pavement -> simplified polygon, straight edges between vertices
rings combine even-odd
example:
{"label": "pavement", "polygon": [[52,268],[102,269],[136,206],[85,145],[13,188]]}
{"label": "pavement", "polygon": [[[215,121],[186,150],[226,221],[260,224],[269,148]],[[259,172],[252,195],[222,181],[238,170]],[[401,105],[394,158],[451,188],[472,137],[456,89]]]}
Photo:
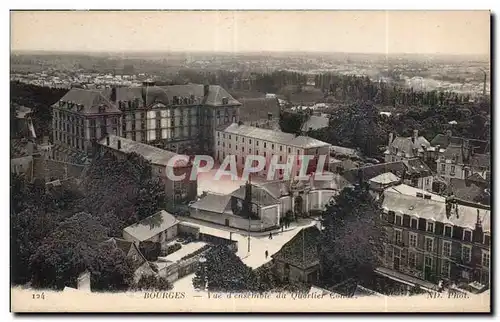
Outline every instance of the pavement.
{"label": "pavement", "polygon": [[[283,232],[273,233],[273,238],[269,240],[269,232],[264,236],[250,236],[250,247],[248,247],[249,238],[247,232],[239,232],[233,231],[232,239],[238,242],[238,250],[236,255],[241,258],[242,262],[253,269],[255,269],[271,261],[271,256],[280,250],[282,246],[294,237],[303,228],[309,227],[317,224],[317,220],[302,220]],[[217,225],[210,225],[202,224],[189,221],[191,225],[199,227],[201,232],[229,239],[231,228]],[[173,283],[174,291],[194,292],[197,293],[204,291],[195,291],[192,285],[192,279],[195,274],[190,274],[178,280]],[[266,258],[265,253],[267,249],[268,257]]]}

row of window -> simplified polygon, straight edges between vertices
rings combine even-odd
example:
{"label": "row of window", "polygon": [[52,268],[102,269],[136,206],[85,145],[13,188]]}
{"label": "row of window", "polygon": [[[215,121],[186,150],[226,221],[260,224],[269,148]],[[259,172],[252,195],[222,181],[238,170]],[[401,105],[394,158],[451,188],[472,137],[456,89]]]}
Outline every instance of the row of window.
{"label": "row of window", "polygon": [[[419,222],[418,224],[419,219],[414,217],[410,217],[409,225],[403,225],[403,215],[397,214],[391,211],[387,212],[395,217],[394,224],[397,226],[403,226],[408,227],[414,229],[419,229]],[[453,234],[453,226],[445,224],[444,223],[443,236],[447,237],[452,238]],[[435,233],[435,222],[430,220],[426,220],[425,231],[429,233]],[[464,228],[462,238],[463,241],[472,242],[472,231]],[[490,245],[490,236],[486,233],[483,241],[486,245]]]}
{"label": "row of window", "polygon": [[[461,258],[465,263],[469,263],[471,260],[471,255],[472,245],[462,245]],[[441,254],[445,257],[451,258],[452,252],[452,241],[443,241]],[[434,249],[434,238],[432,237],[425,236],[424,251],[433,253]],[[409,232],[409,247],[417,249],[418,247],[418,237],[417,233]],[[402,243],[402,230],[396,229],[395,232],[395,240],[396,244]],[[482,265],[485,266],[489,266],[489,252],[483,250],[483,255],[487,253],[488,255],[488,265]]]}
{"label": "row of window", "polygon": [[[450,277],[451,267],[451,262],[448,258],[441,261],[441,274],[445,276]],[[410,251],[408,254],[408,264],[410,268],[417,268],[417,253]],[[489,269],[490,263],[490,254],[487,250],[482,253],[482,258],[481,263],[482,267]],[[424,256],[424,267],[428,270],[432,269],[433,263],[433,258],[430,256]],[[401,251],[398,249],[394,249],[393,256],[393,263],[395,258],[400,259],[401,257]],[[469,255],[464,255],[470,257],[470,252]]]}

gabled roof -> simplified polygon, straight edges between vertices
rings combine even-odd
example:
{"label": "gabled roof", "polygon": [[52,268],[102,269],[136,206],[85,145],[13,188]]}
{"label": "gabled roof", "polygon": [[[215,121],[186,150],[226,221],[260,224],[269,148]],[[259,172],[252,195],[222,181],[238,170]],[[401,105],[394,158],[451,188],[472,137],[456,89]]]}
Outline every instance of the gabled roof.
{"label": "gabled roof", "polygon": [[[153,164],[165,166],[169,165],[169,160],[176,156],[180,154],[158,148],[153,146],[114,135],[111,134],[97,142],[101,145],[111,149],[125,153],[136,153],[140,155]],[[188,164],[183,160],[176,160],[174,167],[181,167]],[[121,144],[120,150],[118,150],[118,140]],[[107,146],[107,137],[109,137],[110,144]]]}
{"label": "gabled roof", "polygon": [[132,248],[136,250],[139,255],[139,257],[134,260],[132,258],[132,269],[135,270],[148,261],[146,259],[134,243],[120,238],[113,237],[103,242],[103,244],[107,244],[111,246],[119,249],[127,256]]}
{"label": "gabled roof", "polygon": [[271,257],[275,260],[279,260],[301,269],[306,269],[315,265],[319,262],[318,244],[320,235],[319,229],[315,226],[301,229],[293,238],[289,241],[276,253]]}
{"label": "gabled roof", "polygon": [[[265,186],[256,185],[251,183],[252,189],[252,203],[256,204],[263,207],[279,204],[281,202],[274,197],[272,193],[265,188]],[[246,185],[241,186],[230,194],[230,195],[236,198],[245,200]]]}
{"label": "gabled roof", "polygon": [[405,157],[416,157],[415,150],[420,152],[424,152],[423,147],[427,148],[430,147],[430,143],[422,136],[418,136],[414,142],[414,137],[396,137],[389,145],[389,149],[391,153],[401,154]]}
{"label": "gabled roof", "polygon": [[174,216],[164,210],[161,210],[153,215],[144,219],[137,223],[124,228],[124,232],[126,232],[135,238],[140,241],[145,241],[174,226],[179,222]]}
{"label": "gabled roof", "polygon": [[427,164],[426,164],[419,158],[414,158],[410,159],[406,159],[402,161],[405,164],[406,168],[406,173],[411,176],[414,175],[418,175],[421,177],[430,176],[432,175],[432,171]]}

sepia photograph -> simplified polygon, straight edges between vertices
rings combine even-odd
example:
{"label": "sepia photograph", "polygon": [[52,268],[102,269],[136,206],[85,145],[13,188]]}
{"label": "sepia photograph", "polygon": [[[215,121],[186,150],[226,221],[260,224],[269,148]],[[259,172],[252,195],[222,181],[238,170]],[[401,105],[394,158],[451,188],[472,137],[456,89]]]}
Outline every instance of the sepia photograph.
{"label": "sepia photograph", "polygon": [[177,312],[475,312],[490,313],[492,166],[491,32],[493,18],[491,11],[303,10],[10,10],[10,310],[15,313],[70,312],[160,313]]}

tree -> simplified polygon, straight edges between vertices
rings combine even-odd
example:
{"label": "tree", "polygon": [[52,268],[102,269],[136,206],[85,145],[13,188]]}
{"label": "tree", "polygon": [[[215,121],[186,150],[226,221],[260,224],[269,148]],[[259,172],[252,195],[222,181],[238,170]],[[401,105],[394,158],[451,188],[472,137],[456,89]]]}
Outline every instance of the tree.
{"label": "tree", "polygon": [[280,118],[279,122],[280,128],[283,132],[295,134],[299,135],[301,132],[302,128],[306,115],[303,113],[285,112],[280,113]]}
{"label": "tree", "polygon": [[106,239],[108,231],[99,221],[100,220],[86,213],[79,213],[60,223],[54,231],[43,242],[30,259],[30,263],[32,274],[32,283],[33,287],[61,289],[68,285],[74,285],[79,275],[91,267],[96,254],[97,245]]}
{"label": "tree", "polygon": [[143,291],[166,291],[172,289],[172,284],[165,278],[160,276],[150,275],[145,275],[140,278],[135,288],[138,290]]}
{"label": "tree", "polygon": [[226,245],[220,245],[211,248],[206,254],[206,263],[199,263],[194,276],[192,285],[196,288],[203,288],[205,276],[208,286],[208,290],[213,291],[231,292],[232,291],[251,291],[256,289],[257,285],[257,279],[255,274],[250,267],[246,266],[237,255],[230,250]]}
{"label": "tree", "polygon": [[386,233],[381,218],[381,207],[372,197],[364,185],[353,188],[345,188],[339,195],[334,198],[334,202],[328,205],[322,216],[323,229],[320,239],[320,261],[322,269],[322,279],[327,284],[332,285],[350,278],[362,280],[364,276],[368,276],[380,264],[384,241],[386,241]]}
{"label": "tree", "polygon": [[145,242],[141,242],[139,247],[141,252],[148,261],[153,261],[157,260],[158,256],[160,256],[161,250],[161,244],[157,242],[147,241],[143,241]]}
{"label": "tree", "polygon": [[91,280],[92,289],[98,291],[124,291],[128,289],[133,282],[133,274],[132,263],[121,250],[108,244],[101,244],[98,248],[92,262],[91,269]]}

